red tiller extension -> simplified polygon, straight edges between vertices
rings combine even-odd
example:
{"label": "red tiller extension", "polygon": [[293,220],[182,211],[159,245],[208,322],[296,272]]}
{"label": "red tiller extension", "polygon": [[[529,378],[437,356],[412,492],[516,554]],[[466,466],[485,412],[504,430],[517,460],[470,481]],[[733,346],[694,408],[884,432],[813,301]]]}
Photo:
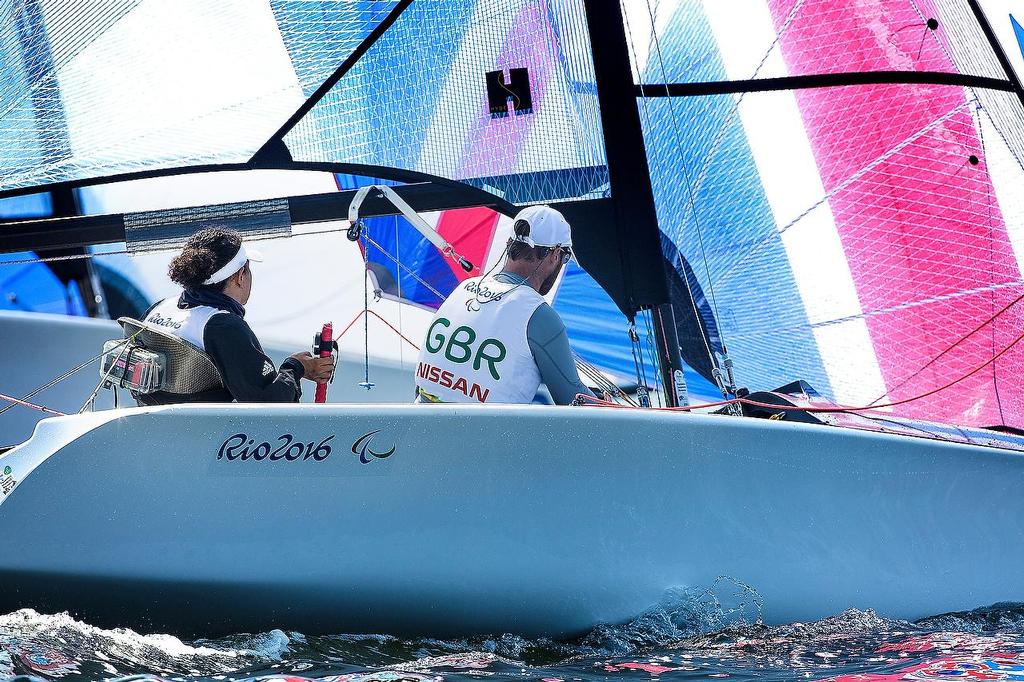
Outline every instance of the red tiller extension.
{"label": "red tiller extension", "polygon": [[[333,327],[331,322],[328,322],[323,325],[321,332],[317,333],[314,340],[313,349],[313,354],[323,358],[332,356],[333,352],[336,347],[333,337]],[[328,383],[333,380],[333,372],[331,378],[322,382],[318,382],[315,395],[315,403],[325,403],[327,398]]]}

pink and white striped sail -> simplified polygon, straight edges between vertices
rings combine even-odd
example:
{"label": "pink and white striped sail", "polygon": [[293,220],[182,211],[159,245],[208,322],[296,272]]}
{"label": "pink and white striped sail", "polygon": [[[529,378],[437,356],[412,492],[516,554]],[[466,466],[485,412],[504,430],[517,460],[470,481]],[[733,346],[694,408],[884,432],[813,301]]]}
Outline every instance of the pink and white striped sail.
{"label": "pink and white striped sail", "polygon": [[[879,83],[677,98],[671,104],[640,98],[663,227],[693,264],[707,262],[696,274],[716,295],[723,335],[744,380],[760,390],[803,377],[838,402],[854,405],[887,404],[938,392],[888,408],[895,414],[971,425],[1024,424],[1024,392],[1016,379],[1024,370],[1024,308],[1021,258],[1024,107],[1012,92],[957,84]],[[1008,80],[966,0],[746,0],[728,3],[709,1],[660,4],[646,24],[652,48],[635,52],[638,76],[646,82],[703,81],[878,72],[930,72]],[[647,3],[630,11],[633,24],[642,26]]]}

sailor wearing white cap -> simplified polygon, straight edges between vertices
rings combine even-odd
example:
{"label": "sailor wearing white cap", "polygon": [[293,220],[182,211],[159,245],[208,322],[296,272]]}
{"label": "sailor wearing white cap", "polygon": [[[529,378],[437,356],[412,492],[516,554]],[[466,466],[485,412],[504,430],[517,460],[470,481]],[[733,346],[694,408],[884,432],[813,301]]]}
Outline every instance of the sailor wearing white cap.
{"label": "sailor wearing white cap", "polygon": [[251,261],[259,262],[263,259],[258,252],[245,246],[238,231],[221,228],[207,228],[196,233],[187,241],[182,252],[172,260],[169,269],[170,279],[183,287],[182,295],[158,302],[143,316],[143,321],[151,328],[187,341],[193,349],[207,355],[216,371],[206,362],[193,362],[196,355],[185,352],[173,359],[183,366],[167,367],[168,374],[205,371],[220,375],[212,377],[195,377],[194,385],[205,388],[187,393],[162,391],[134,396],[140,403],[149,405],[188,402],[295,402],[302,396],[299,382],[303,377],[315,381],[328,379],[333,371],[334,358],[315,358],[308,352],[294,353],[278,369],[264,352],[259,341],[244,319],[245,306],[251,294],[252,280]]}
{"label": "sailor wearing white cap", "polygon": [[507,258],[502,271],[495,275],[467,279],[444,301],[432,321],[420,352],[416,376],[417,402],[531,403],[543,382],[557,404],[569,404],[578,393],[591,394],[579,379],[564,325],[556,312],[543,300],[572,254],[571,228],[561,213],[545,204],[525,208],[514,217],[513,234],[506,247]]}

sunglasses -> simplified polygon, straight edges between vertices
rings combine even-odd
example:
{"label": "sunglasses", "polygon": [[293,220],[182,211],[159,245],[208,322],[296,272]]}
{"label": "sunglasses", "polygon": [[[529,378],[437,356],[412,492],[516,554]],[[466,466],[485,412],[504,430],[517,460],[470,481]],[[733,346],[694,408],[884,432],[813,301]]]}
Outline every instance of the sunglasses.
{"label": "sunglasses", "polygon": [[572,252],[571,247],[567,246],[559,246],[561,253],[561,262],[563,265],[567,264],[572,257]]}

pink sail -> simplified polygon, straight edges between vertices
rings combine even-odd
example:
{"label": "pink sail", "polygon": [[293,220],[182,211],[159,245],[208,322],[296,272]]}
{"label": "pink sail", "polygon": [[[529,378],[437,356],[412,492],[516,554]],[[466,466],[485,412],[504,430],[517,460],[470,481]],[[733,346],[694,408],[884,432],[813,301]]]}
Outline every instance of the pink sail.
{"label": "pink sail", "polygon": [[[886,402],[912,398],[952,383],[952,387],[894,408],[901,415],[973,425],[1020,424],[1023,405],[1015,380],[1024,366],[1024,348],[1013,348],[989,366],[983,366],[1011,344],[1024,327],[1024,302],[998,314],[1024,293],[1020,273],[990,179],[983,146],[972,116],[973,106],[962,87],[900,84],[801,90],[795,93],[888,393]],[[942,28],[931,32],[910,3],[854,0],[806,3],[780,37],[782,55],[791,74],[887,70],[957,71],[949,59]],[[769,5],[778,31],[792,10],[793,0],[772,0]],[[922,13],[932,9],[919,2]]]}

